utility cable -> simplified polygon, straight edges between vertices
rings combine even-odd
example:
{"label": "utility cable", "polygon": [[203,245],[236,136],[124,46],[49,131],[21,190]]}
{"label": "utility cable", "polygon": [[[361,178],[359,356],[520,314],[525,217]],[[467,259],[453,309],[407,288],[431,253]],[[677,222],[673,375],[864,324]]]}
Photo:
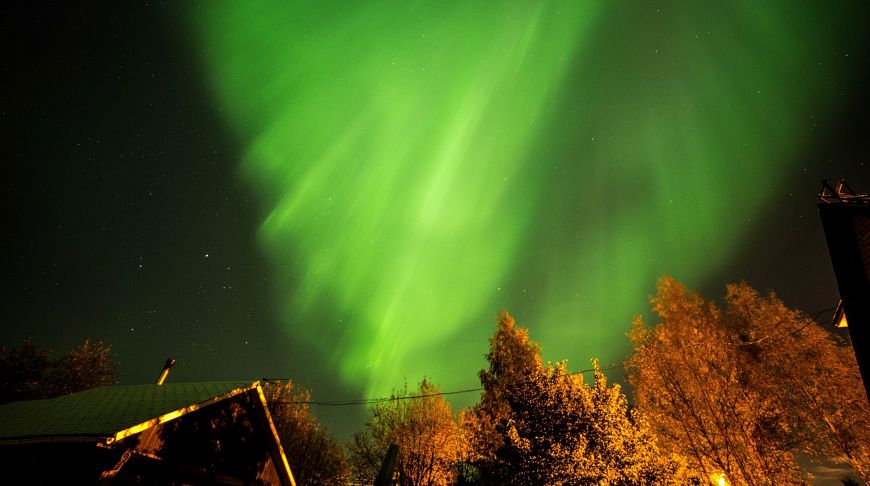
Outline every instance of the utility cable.
{"label": "utility cable", "polygon": [[[341,406],[375,405],[395,401],[428,398],[432,397],[464,394],[483,391],[484,387],[478,387],[416,395],[410,395],[351,400],[277,400],[268,402],[273,404],[294,405]],[[765,341],[776,342],[803,331],[817,320],[822,314],[837,309],[832,307],[817,312],[800,327],[775,338],[768,335],[752,341],[730,342],[725,342],[725,344],[736,346],[747,346],[759,344]],[[598,371],[608,371],[618,368],[624,368],[629,361],[625,360],[598,367]],[[261,380],[267,384],[271,383],[292,382],[291,378],[264,378]],[[595,367],[569,373],[569,375],[578,375],[595,371]],[[684,347],[692,347],[716,342],[714,339],[691,344]]]}

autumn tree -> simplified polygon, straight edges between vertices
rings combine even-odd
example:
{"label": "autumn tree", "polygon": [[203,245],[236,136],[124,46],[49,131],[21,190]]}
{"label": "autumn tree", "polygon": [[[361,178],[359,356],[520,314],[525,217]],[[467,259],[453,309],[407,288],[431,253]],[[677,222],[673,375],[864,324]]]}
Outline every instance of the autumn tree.
{"label": "autumn tree", "polygon": [[629,378],[635,388],[635,405],[647,416],[662,445],[689,458],[693,467],[709,478],[722,473],[735,484],[776,484],[805,482],[807,478],[797,464],[795,453],[845,455],[865,480],[867,467],[867,401],[863,398],[860,377],[850,348],[839,345],[833,337],[804,314],[787,308],[773,294],[762,296],[744,284],[729,285],[722,310],[668,276],[659,281],[657,295],[651,299],[653,310],[662,320],[650,328],[637,318],[630,336],[635,349],[628,363]]}
{"label": "autumn tree", "polygon": [[511,384],[526,381],[541,368],[540,348],[538,344],[530,340],[526,329],[516,325],[512,316],[507,311],[501,311],[496,322],[496,331],[490,339],[489,351],[486,357],[489,367],[478,373],[483,390],[480,402],[462,413],[461,419],[470,441],[470,453],[465,459],[468,466],[463,472],[472,476],[469,480],[478,480],[485,483],[488,478],[495,477],[496,450],[503,445],[504,438],[501,429],[506,426],[511,414],[510,406],[507,400],[508,388]]}
{"label": "autumn tree", "polygon": [[388,401],[374,405],[364,430],[354,435],[349,445],[349,460],[355,481],[370,485],[376,477],[390,444],[398,444],[398,455],[396,465],[396,472],[399,486],[449,485],[454,482],[456,475],[456,466],[466,447],[462,431],[446,400],[441,396],[438,388],[425,378],[414,392],[410,392],[406,386]]}
{"label": "autumn tree", "polygon": [[687,484],[694,482],[677,459],[660,453],[644,419],[636,412],[629,413],[627,400],[618,385],[608,386],[607,381],[597,362],[593,361],[594,382],[588,386],[581,375],[569,373],[566,361],[537,369],[530,380],[517,383],[506,397],[512,411],[508,426],[500,428],[505,437],[504,445],[497,449],[499,483],[522,485],[533,484],[564,485],[587,484],[604,485],[608,484],[637,485]]}
{"label": "autumn tree", "polygon": [[725,300],[724,324],[738,337],[736,349],[741,355],[740,363],[746,366],[747,382],[763,396],[772,401],[764,429],[771,439],[782,441],[799,452],[810,455],[845,457],[865,482],[870,482],[870,409],[852,347],[847,345],[802,313],[786,306],[773,294],[762,296],[746,284],[728,285]]}
{"label": "autumn tree", "polygon": [[539,356],[539,345],[529,340],[527,331],[516,325],[506,312],[498,320],[496,333],[490,341],[489,368],[480,374],[484,390],[480,404],[466,414],[466,423],[478,438],[473,444],[484,449],[476,451],[477,482],[484,484],[526,485],[531,484],[563,485],[572,484],[685,484],[693,482],[679,461],[659,451],[643,417],[628,410],[628,401],[618,385],[609,386],[597,362],[593,361],[594,384],[585,384],[582,374],[569,373],[566,362],[543,366]]}
{"label": "autumn tree", "polygon": [[345,484],[349,473],[343,449],[332,435],[323,427],[309,410],[310,392],[296,387],[291,380],[281,382],[268,382],[264,388],[270,412],[296,482],[298,486],[313,485],[333,486]]}
{"label": "autumn tree", "polygon": [[117,382],[117,360],[108,344],[98,341],[84,340],[81,345],[67,354],[53,359],[48,351],[41,350],[28,338],[20,348],[10,348],[0,347],[0,403],[18,400],[49,398]]}

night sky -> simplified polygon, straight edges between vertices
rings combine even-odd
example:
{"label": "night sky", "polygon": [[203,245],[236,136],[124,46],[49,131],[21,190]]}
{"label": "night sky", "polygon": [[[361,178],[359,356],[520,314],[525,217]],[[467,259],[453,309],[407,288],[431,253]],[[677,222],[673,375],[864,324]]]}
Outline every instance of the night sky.
{"label": "night sky", "polygon": [[[856,190],[870,192],[868,162],[868,39],[866,2],[505,2],[383,2],[352,6],[319,2],[208,2],[3,5],[0,92],[3,173],[2,346],[18,346],[25,339],[64,353],[87,337],[111,343],[120,358],[122,383],[152,382],[169,356],[179,360],[169,380],[190,381],[291,377],[322,400],[374,397],[428,375],[445,390],[475,387],[498,309],[508,309],[543,347],[545,360],[567,359],[578,369],[596,355],[604,364],[624,359],[632,315],[646,312],[657,278],[667,272],[710,297],[720,297],[726,282],[744,280],[811,314],[836,304],[837,291],[815,205],[821,179],[846,177]],[[316,412],[343,436],[366,412],[359,408]],[[476,399],[473,394],[454,401],[460,406]]]}

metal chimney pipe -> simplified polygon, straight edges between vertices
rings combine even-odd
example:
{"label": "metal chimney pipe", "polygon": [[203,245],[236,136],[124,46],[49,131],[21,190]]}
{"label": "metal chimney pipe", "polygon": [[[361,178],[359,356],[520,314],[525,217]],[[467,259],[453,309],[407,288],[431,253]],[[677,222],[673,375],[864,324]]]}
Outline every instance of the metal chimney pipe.
{"label": "metal chimney pipe", "polygon": [[171,358],[166,361],[163,369],[156,382],[156,385],[162,385],[165,381],[171,369],[176,362],[176,360]]}

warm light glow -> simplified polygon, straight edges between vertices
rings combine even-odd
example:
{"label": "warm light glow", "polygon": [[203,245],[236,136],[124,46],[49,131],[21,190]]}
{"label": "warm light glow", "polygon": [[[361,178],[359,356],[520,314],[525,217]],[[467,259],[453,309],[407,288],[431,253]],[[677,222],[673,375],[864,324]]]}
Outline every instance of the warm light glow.
{"label": "warm light glow", "polygon": [[716,473],[711,476],[711,483],[717,486],[727,486],[731,484],[726,480],[726,475],[723,473]]}
{"label": "warm light glow", "polygon": [[836,327],[840,328],[844,328],[848,327],[847,317],[845,312],[844,311],[841,315],[841,316],[836,325]]}

